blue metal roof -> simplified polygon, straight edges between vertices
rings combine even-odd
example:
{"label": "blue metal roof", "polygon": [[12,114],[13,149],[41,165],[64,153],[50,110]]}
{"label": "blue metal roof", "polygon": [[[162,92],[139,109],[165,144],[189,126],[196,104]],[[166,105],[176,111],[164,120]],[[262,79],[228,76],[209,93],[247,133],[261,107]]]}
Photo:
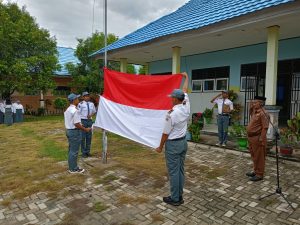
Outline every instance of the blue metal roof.
{"label": "blue metal roof", "polygon": [[[165,36],[190,30],[194,30],[223,21],[257,11],[274,6],[295,1],[293,0],[190,0],[190,1],[171,14],[164,16],[133,32],[115,42],[107,47],[108,51],[132,45],[143,43],[161,37]],[[103,48],[92,54],[92,56],[103,53],[105,48]]]}
{"label": "blue metal roof", "polygon": [[57,47],[58,53],[58,57],[59,63],[61,67],[61,70],[59,71],[55,71],[54,73],[55,75],[64,76],[69,76],[70,74],[66,67],[67,62],[68,63],[71,63],[76,64],[80,62],[76,56],[75,55],[75,50],[71,48],[61,47]]}

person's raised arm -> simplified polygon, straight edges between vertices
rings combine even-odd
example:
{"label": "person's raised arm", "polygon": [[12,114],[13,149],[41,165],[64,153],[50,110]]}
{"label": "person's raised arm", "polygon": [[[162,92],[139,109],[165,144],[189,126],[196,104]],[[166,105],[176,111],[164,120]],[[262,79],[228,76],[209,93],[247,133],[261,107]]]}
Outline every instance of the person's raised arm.
{"label": "person's raised arm", "polygon": [[184,78],[185,76],[185,79],[182,90],[185,94],[186,93],[188,92],[188,74],[186,72],[182,72],[184,73],[181,73]]}
{"label": "person's raised arm", "polygon": [[216,99],[222,95],[221,93],[219,94],[212,99],[211,102],[212,103],[214,103],[215,99]]}

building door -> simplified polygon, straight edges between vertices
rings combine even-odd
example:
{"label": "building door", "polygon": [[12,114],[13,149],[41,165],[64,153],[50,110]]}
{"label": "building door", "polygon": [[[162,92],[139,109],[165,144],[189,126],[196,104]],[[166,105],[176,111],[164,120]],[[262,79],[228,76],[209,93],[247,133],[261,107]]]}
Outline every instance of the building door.
{"label": "building door", "polygon": [[297,112],[300,112],[300,73],[294,73],[292,74],[291,97],[290,115],[290,119],[291,118],[296,115]]}
{"label": "building door", "polygon": [[293,117],[296,113],[300,111],[300,59],[293,59],[291,60],[287,60],[279,61],[278,66],[277,92],[276,106],[282,106],[279,114],[279,126],[286,126],[289,119]]}
{"label": "building door", "polygon": [[241,91],[244,92],[245,97],[244,108],[244,125],[247,125],[249,121],[250,117],[249,110],[250,112],[250,101],[253,100],[256,95],[264,96],[265,90],[265,78],[266,64],[264,63],[255,63],[253,64],[246,64],[241,66]]}

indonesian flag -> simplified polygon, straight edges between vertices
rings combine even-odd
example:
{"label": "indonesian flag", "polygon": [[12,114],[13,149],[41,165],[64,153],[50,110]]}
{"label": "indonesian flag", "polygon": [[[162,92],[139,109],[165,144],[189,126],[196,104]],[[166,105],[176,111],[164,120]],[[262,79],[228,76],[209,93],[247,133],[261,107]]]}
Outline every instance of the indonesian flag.
{"label": "indonesian flag", "polygon": [[94,126],[99,127],[111,132],[151,147],[155,148],[159,146],[166,116],[166,114],[172,107],[171,99],[168,96],[173,90],[180,87],[182,76],[178,74],[176,75],[159,75],[151,76],[127,74],[106,69],[104,69],[104,92],[100,99],[97,116]]}

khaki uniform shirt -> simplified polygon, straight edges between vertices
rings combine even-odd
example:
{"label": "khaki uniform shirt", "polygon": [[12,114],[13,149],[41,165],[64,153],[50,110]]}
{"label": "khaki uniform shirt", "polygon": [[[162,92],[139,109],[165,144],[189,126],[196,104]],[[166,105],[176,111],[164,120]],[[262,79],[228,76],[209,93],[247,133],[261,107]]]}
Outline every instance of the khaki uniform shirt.
{"label": "khaki uniform shirt", "polygon": [[253,110],[255,109],[249,109],[252,111],[250,115],[250,121],[247,127],[247,133],[249,137],[253,136],[257,136],[260,135],[262,130],[264,129],[268,129],[269,125],[269,114],[263,109]]}

